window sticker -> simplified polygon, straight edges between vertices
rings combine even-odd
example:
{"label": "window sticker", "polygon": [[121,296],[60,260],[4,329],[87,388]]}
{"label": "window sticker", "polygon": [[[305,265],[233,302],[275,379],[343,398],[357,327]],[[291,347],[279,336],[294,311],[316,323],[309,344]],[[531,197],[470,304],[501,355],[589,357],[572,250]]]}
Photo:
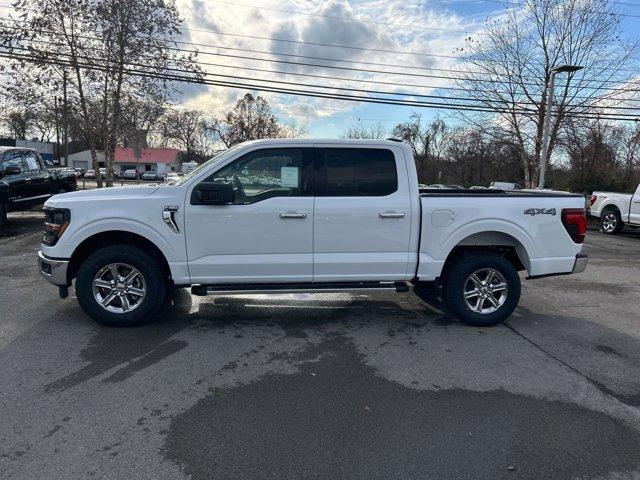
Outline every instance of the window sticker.
{"label": "window sticker", "polygon": [[39,170],[39,166],[36,158],[32,156],[26,156],[25,159],[30,170]]}
{"label": "window sticker", "polygon": [[299,167],[281,167],[281,184],[283,187],[298,188],[299,184]]}

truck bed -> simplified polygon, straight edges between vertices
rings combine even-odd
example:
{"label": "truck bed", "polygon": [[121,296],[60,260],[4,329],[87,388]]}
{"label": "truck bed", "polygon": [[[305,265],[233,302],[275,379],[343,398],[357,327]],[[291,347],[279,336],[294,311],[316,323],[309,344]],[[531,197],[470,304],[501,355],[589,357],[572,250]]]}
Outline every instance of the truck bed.
{"label": "truck bed", "polygon": [[540,276],[555,273],[566,273],[572,271],[576,257],[582,246],[573,242],[562,222],[562,211],[566,209],[584,209],[584,199],[581,195],[562,192],[528,190],[508,191],[488,189],[484,190],[463,190],[421,189],[420,193],[421,213],[421,230],[418,261],[418,278],[422,280],[434,280],[443,269],[447,257],[453,249],[462,246],[496,245],[509,246],[514,248],[529,276]]}

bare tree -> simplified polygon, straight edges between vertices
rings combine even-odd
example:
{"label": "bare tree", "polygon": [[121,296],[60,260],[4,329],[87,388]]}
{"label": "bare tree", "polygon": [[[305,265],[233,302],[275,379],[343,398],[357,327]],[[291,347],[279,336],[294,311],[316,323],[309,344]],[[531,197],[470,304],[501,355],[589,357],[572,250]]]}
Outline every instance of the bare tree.
{"label": "bare tree", "polygon": [[368,127],[360,124],[349,127],[343,134],[343,138],[352,139],[383,139],[388,136],[386,128],[381,123],[377,123]]}
{"label": "bare tree", "polygon": [[407,142],[413,151],[418,173],[419,179],[425,183],[429,180],[438,181],[441,176],[441,172],[439,168],[439,164],[451,138],[449,130],[445,122],[442,119],[438,118],[423,126],[422,115],[415,112],[410,116],[410,121],[399,124],[392,131],[393,136]]}
{"label": "bare tree", "polygon": [[166,139],[165,146],[174,146],[186,152],[186,157],[188,161],[201,161],[209,156],[212,152],[215,141],[215,137],[208,127],[208,123],[205,116],[202,112],[195,110],[178,110],[172,109],[167,111],[160,121],[160,137]]}
{"label": "bare tree", "polygon": [[10,136],[16,139],[26,140],[28,136],[31,125],[31,115],[25,110],[14,109],[10,111],[5,111],[1,120],[5,127],[8,131]]}
{"label": "bare tree", "polygon": [[624,176],[626,183],[626,191],[633,191],[637,186],[640,181],[640,127],[630,128],[628,127],[624,129],[623,163],[624,165]]}
{"label": "bare tree", "polygon": [[554,94],[556,107],[552,118],[550,141],[547,157],[544,161],[548,161],[562,127],[578,116],[586,116],[597,105],[619,105],[626,93],[610,88],[619,83],[632,82],[635,72],[625,69],[629,59],[637,52],[637,43],[627,44],[620,39],[621,30],[620,17],[608,0],[527,0],[522,4],[508,8],[503,16],[488,21],[485,30],[475,38],[469,39],[468,55],[462,85],[468,90],[467,94],[493,112],[486,114],[463,114],[466,120],[485,131],[500,130],[507,131],[519,148],[518,154],[523,166],[525,183],[529,186],[535,185],[542,148],[543,121],[545,114],[545,99],[549,88],[552,68],[563,64],[583,66],[583,70],[576,73],[558,75]]}
{"label": "bare tree", "polygon": [[289,138],[301,136],[304,132],[299,128],[280,124],[277,117],[273,112],[266,99],[260,96],[255,97],[249,93],[237,101],[233,109],[226,114],[220,119],[210,119],[207,123],[207,129],[216,135],[218,139],[228,147],[250,140],[269,138]]}
{"label": "bare tree", "polygon": [[[15,99],[26,95],[45,98],[59,95],[64,76],[68,80],[70,108],[80,118],[85,139],[92,153],[93,168],[98,169],[96,150],[101,145],[104,149],[107,162],[107,184],[111,184],[116,143],[127,123],[123,115],[123,103],[127,96],[162,101],[170,94],[170,78],[165,71],[175,68],[188,73],[195,79],[200,79],[200,71],[194,63],[194,55],[178,52],[176,40],[181,22],[174,1],[140,0],[133,2],[126,0],[17,0],[13,5],[19,17],[0,22],[0,42],[10,53],[13,58],[10,67],[23,72],[12,76],[13,81],[8,90]],[[102,183],[98,175],[98,187]]]}
{"label": "bare tree", "polygon": [[574,191],[585,193],[600,189],[610,190],[626,188],[625,182],[623,155],[625,144],[624,129],[611,123],[600,120],[585,120],[578,122],[573,122],[567,126],[566,132],[559,140],[560,144],[568,154],[569,160],[569,188]]}

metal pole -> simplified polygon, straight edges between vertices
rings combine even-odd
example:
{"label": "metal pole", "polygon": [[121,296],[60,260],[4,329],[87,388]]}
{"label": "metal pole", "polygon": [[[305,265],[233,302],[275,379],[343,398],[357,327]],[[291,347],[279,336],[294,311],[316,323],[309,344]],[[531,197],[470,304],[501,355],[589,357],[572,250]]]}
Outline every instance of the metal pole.
{"label": "metal pole", "polygon": [[68,143],[68,124],[67,91],[67,75],[66,70],[63,73],[63,118],[64,124],[63,123],[64,132],[63,130],[64,153],[65,165],[63,166],[68,166],[68,150],[69,152]]}
{"label": "metal pole", "polygon": [[540,164],[540,172],[538,189],[543,189],[545,182],[546,162],[549,146],[550,127],[551,117],[551,112],[553,101],[554,84],[556,71],[551,71],[549,86],[547,94],[544,120],[543,127],[541,151]]}
{"label": "metal pole", "polygon": [[55,123],[56,141],[56,156],[58,161],[58,165],[61,166],[60,156],[60,137],[59,120],[58,97],[55,97],[54,100]]}

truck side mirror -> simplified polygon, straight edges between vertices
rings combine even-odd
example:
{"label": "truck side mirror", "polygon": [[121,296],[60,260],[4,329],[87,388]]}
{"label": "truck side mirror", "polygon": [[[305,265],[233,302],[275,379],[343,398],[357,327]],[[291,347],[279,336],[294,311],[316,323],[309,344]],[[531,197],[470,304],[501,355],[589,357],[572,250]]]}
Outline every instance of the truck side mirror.
{"label": "truck side mirror", "polygon": [[196,186],[192,192],[190,204],[195,205],[229,205],[234,203],[234,193],[232,185],[228,183],[202,182]]}

